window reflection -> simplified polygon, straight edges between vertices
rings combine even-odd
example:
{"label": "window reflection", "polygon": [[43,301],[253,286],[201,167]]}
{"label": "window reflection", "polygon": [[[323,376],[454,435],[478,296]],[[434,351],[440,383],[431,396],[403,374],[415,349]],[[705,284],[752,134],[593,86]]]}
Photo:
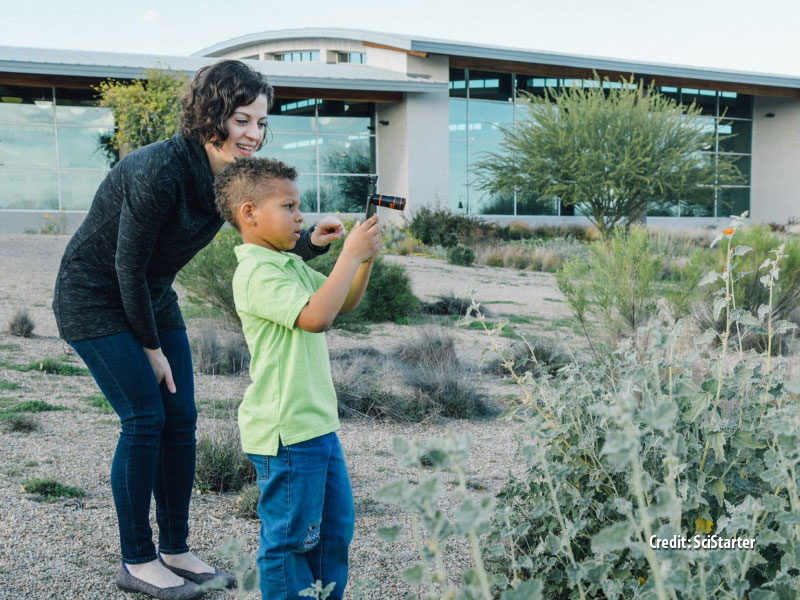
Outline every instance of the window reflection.
{"label": "window reflection", "polygon": [[0,209],[34,209],[59,210],[57,173],[56,169],[24,169],[5,166],[0,168]]}
{"label": "window reflection", "polygon": [[53,123],[53,93],[51,87],[37,87],[0,85],[0,122],[29,123]]}
{"label": "window reflection", "polygon": [[369,190],[369,179],[365,176],[336,176],[322,175],[320,179],[319,191],[320,195],[320,212],[361,212],[365,209],[366,201]]}
{"label": "window reflection", "polygon": [[0,123],[0,164],[5,166],[40,167],[55,167],[57,163],[55,137],[55,132],[52,124],[46,125],[8,124]]}
{"label": "window reflection", "polygon": [[91,205],[95,194],[99,186],[107,173],[103,171],[76,171],[62,171],[60,175],[61,181],[61,205],[64,210],[88,210]]}
{"label": "window reflection", "polygon": [[102,147],[101,137],[113,134],[113,128],[93,127],[77,127],[59,126],[58,131],[59,167],[88,168],[104,169],[112,167],[111,160]]}

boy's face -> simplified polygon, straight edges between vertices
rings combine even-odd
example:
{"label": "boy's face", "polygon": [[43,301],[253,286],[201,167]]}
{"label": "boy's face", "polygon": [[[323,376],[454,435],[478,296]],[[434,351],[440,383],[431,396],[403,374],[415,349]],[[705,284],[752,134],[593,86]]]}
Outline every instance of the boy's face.
{"label": "boy's face", "polygon": [[295,246],[300,235],[303,218],[299,211],[299,192],[295,182],[287,179],[277,179],[271,182],[270,191],[254,205],[249,203],[242,205],[239,221],[241,228],[243,242],[256,244],[280,252],[290,250]]}

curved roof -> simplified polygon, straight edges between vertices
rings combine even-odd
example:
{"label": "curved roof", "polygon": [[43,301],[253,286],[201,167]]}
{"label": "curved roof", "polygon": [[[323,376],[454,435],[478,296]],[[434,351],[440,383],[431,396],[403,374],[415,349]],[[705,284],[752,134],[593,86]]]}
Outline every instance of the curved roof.
{"label": "curved roof", "polygon": [[[144,78],[146,69],[154,68],[181,71],[190,76],[200,68],[217,60],[213,57],[157,55],[0,46],[0,72],[81,77],[132,79]],[[244,60],[251,66],[266,75],[273,86],[350,90],[426,92],[447,86],[446,82],[435,82],[384,69],[355,64],[291,63],[272,61]]]}
{"label": "curved roof", "polygon": [[360,41],[392,47],[404,50],[446,55],[579,68],[593,70],[643,74],[666,77],[693,79],[800,89],[800,77],[689,66],[647,62],[639,62],[614,58],[577,55],[499,46],[473,44],[466,42],[343,28],[303,28],[261,32],[237,37],[195,52],[192,56],[215,56],[262,43],[285,40],[320,38]]}

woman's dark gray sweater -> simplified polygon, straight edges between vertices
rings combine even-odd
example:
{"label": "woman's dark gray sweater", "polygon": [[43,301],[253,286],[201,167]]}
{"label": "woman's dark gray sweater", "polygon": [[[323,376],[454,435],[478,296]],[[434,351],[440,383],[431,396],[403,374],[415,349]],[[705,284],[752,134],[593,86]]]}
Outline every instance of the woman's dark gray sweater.
{"label": "woman's dark gray sweater", "polygon": [[[178,272],[196,253],[210,242],[224,223],[215,206],[213,186],[214,178],[205,149],[198,143],[178,135],[168,140],[151,144],[129,154],[114,167],[99,187],[87,216],[70,241],[63,256],[56,282],[53,307],[60,336],[69,342],[130,331],[144,347],[154,349],[161,346],[157,331],[185,327],[172,284]],[[328,250],[311,245],[309,232],[304,231],[293,252],[308,260]]]}

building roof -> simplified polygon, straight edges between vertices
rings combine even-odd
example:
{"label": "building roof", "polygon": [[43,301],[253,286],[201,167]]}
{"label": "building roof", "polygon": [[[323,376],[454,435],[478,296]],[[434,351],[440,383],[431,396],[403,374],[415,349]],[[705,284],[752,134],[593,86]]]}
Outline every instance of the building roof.
{"label": "building roof", "polygon": [[[155,68],[182,71],[191,76],[198,69],[217,60],[213,57],[160,55],[87,51],[0,46],[0,73],[16,73],[83,77],[132,79],[143,78],[146,69]],[[245,60],[249,64],[266,75],[273,86],[327,89],[414,92],[424,92],[447,86],[447,82],[437,82],[392,71],[358,64],[338,64]]]}
{"label": "building roof", "polygon": [[310,38],[338,39],[364,42],[397,48],[403,50],[455,56],[579,68],[592,70],[642,74],[666,77],[693,79],[800,89],[800,77],[658,63],[633,61],[613,58],[576,55],[499,46],[473,44],[466,42],[342,28],[302,28],[269,31],[236,37],[195,52],[192,56],[214,56],[266,42]]}

